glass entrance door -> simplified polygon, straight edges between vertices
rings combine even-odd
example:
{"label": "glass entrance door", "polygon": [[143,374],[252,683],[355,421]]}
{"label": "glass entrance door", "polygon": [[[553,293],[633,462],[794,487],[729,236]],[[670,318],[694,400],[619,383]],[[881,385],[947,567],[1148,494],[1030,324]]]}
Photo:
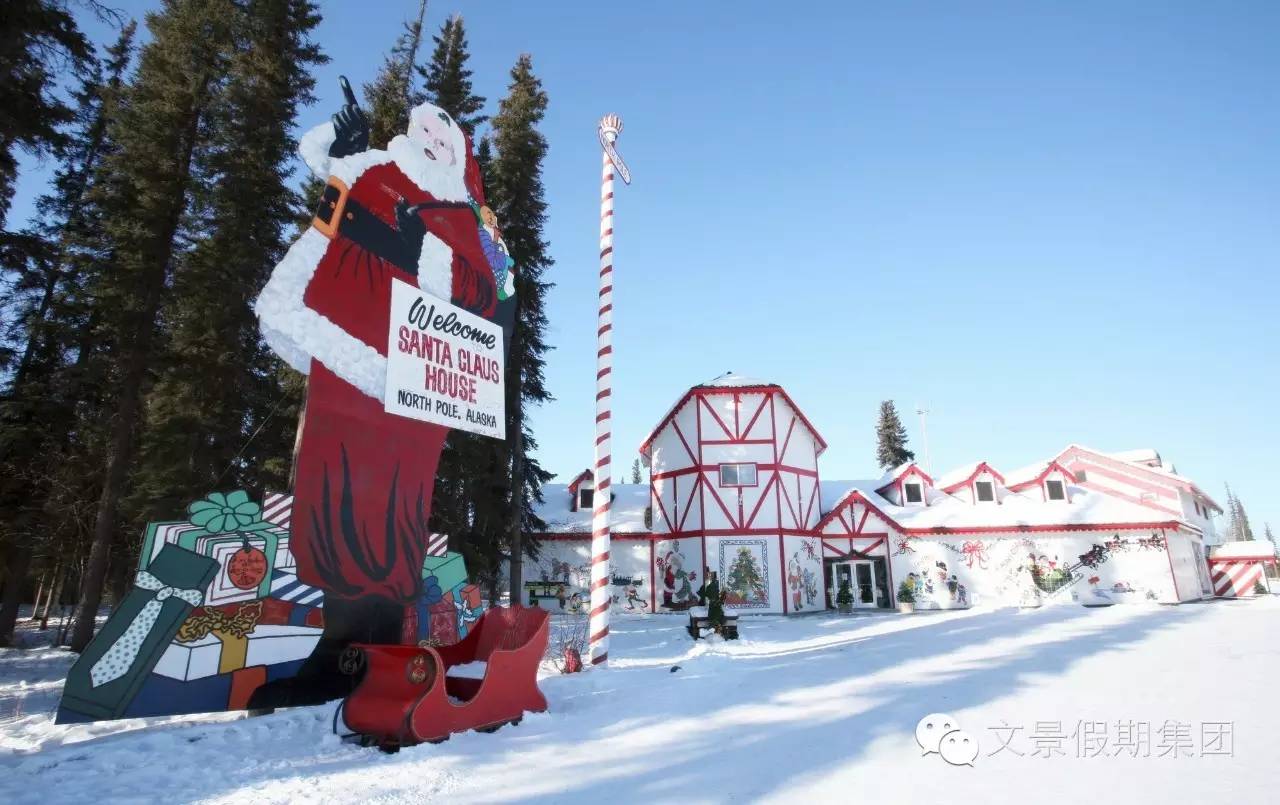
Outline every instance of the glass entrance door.
{"label": "glass entrance door", "polygon": [[867,560],[853,560],[855,561],[836,562],[831,565],[830,584],[830,599],[833,604],[836,602],[838,593],[843,584],[848,584],[853,596],[853,608],[875,608],[877,604],[878,573],[874,562]]}
{"label": "glass entrance door", "polygon": [[870,608],[876,607],[875,593],[876,589],[876,574],[874,564],[870,561],[856,561],[852,563],[855,581],[853,587],[855,607]]}

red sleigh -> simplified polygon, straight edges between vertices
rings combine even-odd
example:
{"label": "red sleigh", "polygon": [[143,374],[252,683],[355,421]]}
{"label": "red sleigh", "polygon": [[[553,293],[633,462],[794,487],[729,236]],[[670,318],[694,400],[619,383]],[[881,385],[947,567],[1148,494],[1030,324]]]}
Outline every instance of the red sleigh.
{"label": "red sleigh", "polygon": [[352,644],[350,660],[366,666],[362,681],[343,703],[343,722],[367,744],[391,749],[423,742],[438,742],[467,729],[494,730],[506,723],[518,723],[525,712],[544,712],[548,705],[535,680],[548,642],[549,616],[544,609],[515,606],[490,608],[460,643],[440,647]]}

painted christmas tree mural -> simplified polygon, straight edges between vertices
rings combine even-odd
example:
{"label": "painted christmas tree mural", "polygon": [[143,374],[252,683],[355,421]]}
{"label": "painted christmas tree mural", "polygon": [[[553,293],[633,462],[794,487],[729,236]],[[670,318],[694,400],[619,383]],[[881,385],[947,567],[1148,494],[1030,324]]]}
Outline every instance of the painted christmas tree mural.
{"label": "painted christmas tree mural", "polygon": [[734,607],[763,607],[768,605],[768,585],[764,561],[764,544],[758,541],[726,541],[734,544],[721,544],[721,563],[723,568],[727,553],[731,553],[733,558],[729,567],[724,573],[726,581],[725,592],[725,603]]}

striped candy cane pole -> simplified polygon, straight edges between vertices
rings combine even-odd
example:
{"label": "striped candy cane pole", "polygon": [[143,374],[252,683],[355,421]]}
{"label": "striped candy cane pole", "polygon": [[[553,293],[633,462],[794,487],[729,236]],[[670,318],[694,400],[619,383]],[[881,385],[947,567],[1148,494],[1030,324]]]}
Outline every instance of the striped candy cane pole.
{"label": "striped candy cane pole", "polygon": [[590,609],[589,622],[589,658],[593,665],[606,664],[608,655],[609,611],[611,603],[610,520],[611,486],[611,415],[613,240],[613,203],[615,166],[625,182],[629,183],[629,173],[614,149],[614,143],[623,126],[616,115],[606,115],[599,123],[599,137],[603,149],[600,232],[600,247],[595,458],[594,471],[594,507],[592,521]]}

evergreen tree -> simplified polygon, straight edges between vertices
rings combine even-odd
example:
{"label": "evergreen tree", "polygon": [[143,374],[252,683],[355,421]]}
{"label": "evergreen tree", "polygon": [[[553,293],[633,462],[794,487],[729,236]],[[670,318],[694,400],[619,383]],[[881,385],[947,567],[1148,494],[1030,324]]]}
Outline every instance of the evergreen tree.
{"label": "evergreen tree", "polygon": [[1234,519],[1237,524],[1238,534],[1237,539],[1244,541],[1252,541],[1254,537],[1248,518],[1242,503],[1237,495],[1234,499]]}
{"label": "evergreen tree", "polygon": [[147,18],[152,37],[141,55],[138,72],[109,131],[116,150],[106,158],[102,173],[104,189],[102,226],[112,251],[114,268],[94,289],[101,318],[98,338],[111,347],[111,422],[91,548],[86,564],[71,642],[72,650],[81,651],[91,639],[104,585],[125,482],[134,457],[144,384],[148,382],[157,349],[158,316],[181,244],[181,228],[191,192],[193,161],[202,125],[207,122],[215,83],[227,74],[231,23],[237,12],[232,0],[167,0]]}
{"label": "evergreen tree", "polygon": [[546,528],[532,507],[542,500],[541,486],[552,477],[531,455],[537,446],[526,416],[528,408],[551,399],[544,380],[544,356],[547,350],[545,296],[551,286],[543,277],[552,264],[542,232],[547,215],[541,171],[547,151],[547,141],[538,128],[545,115],[549,100],[533,70],[530,55],[521,55],[512,70],[508,92],[492,122],[495,153],[492,164],[490,205],[495,211],[514,262],[517,312],[506,369],[507,448],[510,452],[509,471],[510,487],[508,521],[511,598],[518,601],[522,588],[521,563],[523,555],[536,555],[537,543],[522,537]]}
{"label": "evergreen tree", "polygon": [[641,463],[639,458],[636,458],[633,462],[631,470],[631,484],[641,484],[642,480]]}
{"label": "evergreen tree", "polygon": [[876,429],[877,437],[877,462],[882,469],[888,470],[915,459],[915,454],[907,448],[907,435],[893,401],[885,400],[880,405],[879,417]]}
{"label": "evergreen tree", "polygon": [[59,0],[6,0],[0,9],[0,230],[4,229],[17,177],[19,150],[41,158],[56,153],[67,141],[62,126],[72,120],[74,111],[57,93],[57,78],[63,68],[77,75],[92,66],[92,50],[66,3]]}
{"label": "evergreen tree", "polygon": [[463,19],[460,14],[445,20],[439,34],[433,37],[435,47],[429,64],[417,69],[424,79],[427,99],[448,112],[468,134],[474,136],[476,127],[487,120],[487,116],[480,114],[486,99],[473,93],[471,78],[472,72],[465,67],[469,57]]}
{"label": "evergreen tree", "polygon": [[175,261],[172,302],[164,307],[163,323],[168,337],[158,361],[158,377],[146,400],[147,422],[137,469],[131,484],[131,511],[141,523],[173,515],[194,498],[215,489],[250,488],[257,492],[285,488],[289,466],[280,459],[291,454],[302,386],[263,343],[251,304],[286,250],[302,202],[287,182],[295,144],[289,133],[299,105],[312,101],[312,67],[326,61],[309,37],[320,16],[310,0],[239,0],[226,73],[210,103],[193,166],[192,204],[186,220],[195,244]]}
{"label": "evergreen tree", "polygon": [[1276,541],[1271,528],[1269,522],[1264,523],[1264,538],[1270,542],[1274,545]]}
{"label": "evergreen tree", "polygon": [[422,95],[413,91],[413,76],[418,70],[417,55],[426,8],[426,2],[420,4],[418,20],[404,25],[404,30],[391,49],[373,82],[363,85],[369,128],[369,148],[384,149],[392,138],[407,131],[410,110],[421,101]]}
{"label": "evergreen tree", "polygon": [[134,26],[131,22],[108,53],[105,65],[94,60],[73,97],[76,106],[50,192],[37,201],[38,223],[22,235],[29,247],[9,254],[18,259],[3,266],[16,274],[9,300],[16,314],[9,335],[19,347],[14,371],[0,401],[0,543],[7,546],[5,599],[0,609],[0,644],[11,637],[28,565],[38,550],[56,566],[75,549],[67,543],[71,514],[79,510],[68,501],[53,502],[67,491],[68,485],[81,486],[64,470],[74,428],[83,439],[88,426],[74,427],[78,409],[88,404],[92,396],[77,376],[90,357],[84,334],[90,327],[84,291],[86,278],[102,266],[102,255],[95,250],[97,216],[91,193],[93,178],[109,148],[105,131],[131,55]]}
{"label": "evergreen tree", "polygon": [[1228,518],[1226,541],[1230,542],[1244,540],[1245,526],[1243,520],[1243,510],[1237,498],[1232,491],[1229,483],[1225,484],[1226,492],[1226,511]]}

